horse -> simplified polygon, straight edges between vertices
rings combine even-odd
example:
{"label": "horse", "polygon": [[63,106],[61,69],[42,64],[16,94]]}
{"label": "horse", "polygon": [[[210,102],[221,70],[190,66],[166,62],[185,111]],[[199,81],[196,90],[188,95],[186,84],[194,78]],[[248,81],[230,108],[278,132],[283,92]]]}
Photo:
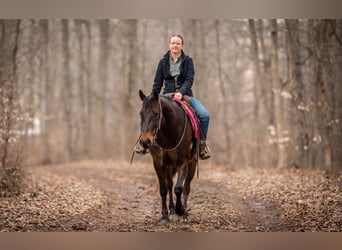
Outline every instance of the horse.
{"label": "horse", "polygon": [[[188,116],[180,105],[173,101],[171,95],[159,95],[156,91],[152,91],[151,95],[147,96],[139,89],[139,96],[143,103],[140,113],[141,131],[140,144],[147,150],[149,150],[153,160],[153,164],[159,183],[159,188],[161,199],[162,211],[161,209],[162,216],[160,221],[163,223],[169,222],[169,213],[181,216],[185,219],[188,214],[187,207],[187,203],[191,187],[190,185],[195,173],[196,168],[198,164],[198,146],[197,139],[194,138],[194,132]],[[174,206],[173,195],[173,179],[176,174],[178,174],[176,183],[174,187],[174,192],[176,196],[176,203]],[[167,208],[167,194],[169,194],[169,212]],[[183,196],[183,204],[182,201],[182,194]]]}

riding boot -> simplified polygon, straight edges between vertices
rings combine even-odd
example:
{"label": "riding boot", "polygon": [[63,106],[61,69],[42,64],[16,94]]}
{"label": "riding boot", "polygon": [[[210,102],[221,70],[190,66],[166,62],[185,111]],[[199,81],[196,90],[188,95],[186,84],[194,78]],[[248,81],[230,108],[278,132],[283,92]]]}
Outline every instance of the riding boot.
{"label": "riding boot", "polygon": [[203,160],[210,158],[210,150],[208,146],[205,141],[200,141],[199,148],[200,152],[199,153],[199,157]]}

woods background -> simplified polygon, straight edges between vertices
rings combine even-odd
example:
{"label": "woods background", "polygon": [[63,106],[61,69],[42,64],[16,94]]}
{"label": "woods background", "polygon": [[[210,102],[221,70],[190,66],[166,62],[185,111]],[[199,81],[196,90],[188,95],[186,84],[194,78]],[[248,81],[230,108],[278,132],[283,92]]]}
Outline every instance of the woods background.
{"label": "woods background", "polygon": [[2,19],[0,23],[0,155],[2,185],[6,185],[7,176],[15,175],[22,165],[61,163],[83,159],[109,159],[130,160],[132,148],[139,135],[139,112],[141,105],[137,90],[150,93],[155,71],[160,58],[168,50],[168,39],[171,34],[178,33],[184,36],[184,52],[193,57],[195,68],[194,94],[207,108],[211,115],[208,140],[212,151],[211,163],[234,168],[249,167],[290,167],[330,169],[341,169],[342,157],[341,135],[342,103],[342,20],[256,19],[243,20],[187,19],[126,19],[83,20],[61,19],[39,20],[30,19],[10,20]]}

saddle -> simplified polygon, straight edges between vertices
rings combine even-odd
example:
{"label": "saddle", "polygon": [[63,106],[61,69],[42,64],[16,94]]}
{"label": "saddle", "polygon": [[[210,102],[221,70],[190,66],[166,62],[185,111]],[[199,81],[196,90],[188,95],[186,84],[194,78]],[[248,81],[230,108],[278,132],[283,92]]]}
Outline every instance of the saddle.
{"label": "saddle", "polygon": [[191,101],[190,97],[187,96],[187,100],[184,99],[184,97],[183,97],[183,101],[174,98],[173,100],[179,104],[183,109],[186,113],[190,119],[192,124],[192,126],[194,130],[194,135],[195,139],[197,139],[199,138],[198,123],[196,118],[196,114],[194,110],[192,109],[190,105]]}
{"label": "saddle", "polygon": [[170,98],[174,101],[178,103],[181,108],[183,109],[190,119],[194,132],[194,137],[196,140],[199,139],[200,133],[199,125],[199,121],[196,113],[191,106],[191,100],[190,96],[186,95],[183,96],[182,100],[176,99],[174,97],[175,93],[167,93],[169,94],[164,94],[164,96],[168,96]]}
{"label": "saddle", "polygon": [[203,138],[203,134],[202,130],[200,126],[200,122],[197,115],[196,111],[191,107],[191,99],[188,95],[184,95],[182,99],[184,99],[182,101],[178,99],[172,99],[180,105],[189,117],[194,131],[194,143],[192,149],[192,151],[195,155],[195,159],[197,167],[197,178],[199,178],[199,161],[198,161],[200,150],[200,142]]}

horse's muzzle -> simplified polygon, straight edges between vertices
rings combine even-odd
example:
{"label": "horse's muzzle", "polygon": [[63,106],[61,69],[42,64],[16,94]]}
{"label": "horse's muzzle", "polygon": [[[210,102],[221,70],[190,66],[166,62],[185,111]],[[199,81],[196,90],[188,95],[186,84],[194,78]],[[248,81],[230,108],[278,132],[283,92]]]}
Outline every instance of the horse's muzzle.
{"label": "horse's muzzle", "polygon": [[153,141],[153,137],[152,133],[145,133],[147,134],[142,134],[140,141],[140,144],[146,149],[148,149],[151,145]]}

